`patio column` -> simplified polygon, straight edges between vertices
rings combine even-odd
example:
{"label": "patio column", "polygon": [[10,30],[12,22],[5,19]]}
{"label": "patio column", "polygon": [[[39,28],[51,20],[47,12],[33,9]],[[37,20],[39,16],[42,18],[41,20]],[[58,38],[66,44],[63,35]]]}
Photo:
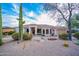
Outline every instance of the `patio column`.
{"label": "patio column", "polygon": [[57,32],[55,28],[54,31],[55,34],[53,35],[57,35]]}
{"label": "patio column", "polygon": [[37,35],[37,27],[35,27],[35,35]]}
{"label": "patio column", "polygon": [[29,26],[29,33],[31,33],[31,28]]}
{"label": "patio column", "polygon": [[41,29],[41,33],[43,36],[43,29]]}
{"label": "patio column", "polygon": [[50,34],[51,36],[51,32],[52,32],[50,28]]}
{"label": "patio column", "polygon": [[45,36],[46,34],[46,29],[44,29],[45,31]]}
{"label": "patio column", "polygon": [[48,30],[50,36],[50,27]]}

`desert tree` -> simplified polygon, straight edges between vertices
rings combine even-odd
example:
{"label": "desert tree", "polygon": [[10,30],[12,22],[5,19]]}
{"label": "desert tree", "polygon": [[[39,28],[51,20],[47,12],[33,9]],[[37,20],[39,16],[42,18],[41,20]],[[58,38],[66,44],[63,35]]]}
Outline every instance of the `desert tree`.
{"label": "desert tree", "polygon": [[[52,19],[53,17],[54,16],[57,15],[59,16],[55,18],[58,18],[58,22],[59,21],[63,22],[63,20],[66,22],[68,30],[67,33],[68,31],[68,39],[71,40],[72,40],[71,26],[71,21],[72,19],[71,18],[74,13],[78,10],[79,6],[79,4],[73,3],[61,3],[63,4],[59,3],[48,3],[44,4],[44,9],[48,11],[51,11],[50,15],[52,13],[52,14],[53,16],[52,15]],[[53,13],[51,12],[53,12],[55,13]]]}

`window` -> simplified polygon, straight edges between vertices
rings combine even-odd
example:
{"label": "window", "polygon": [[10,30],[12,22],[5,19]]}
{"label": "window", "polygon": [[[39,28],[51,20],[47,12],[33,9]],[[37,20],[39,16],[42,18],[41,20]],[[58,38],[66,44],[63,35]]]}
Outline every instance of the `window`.
{"label": "window", "polygon": [[47,28],[46,30],[46,34],[49,34],[49,30]]}
{"label": "window", "polygon": [[37,34],[41,34],[41,29],[37,29]]}

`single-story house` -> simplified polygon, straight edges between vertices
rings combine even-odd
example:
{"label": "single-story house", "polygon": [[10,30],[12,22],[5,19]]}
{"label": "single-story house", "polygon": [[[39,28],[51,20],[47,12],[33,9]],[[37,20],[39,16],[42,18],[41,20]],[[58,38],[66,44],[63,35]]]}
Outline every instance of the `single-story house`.
{"label": "single-story house", "polygon": [[[67,33],[67,28],[65,27],[60,27],[62,26],[59,27],[50,25],[42,24],[26,24],[28,25],[24,25],[23,30],[23,32],[28,32],[34,34],[32,35],[36,35],[49,36],[57,36],[62,33]],[[19,32],[19,28],[17,26],[15,29],[16,32]]]}
{"label": "single-story house", "polygon": [[[48,36],[52,36],[57,35],[57,31],[54,26],[50,25],[40,24],[27,24],[29,25],[24,25],[23,29],[24,27],[23,32],[28,32],[34,34],[32,35],[37,35]],[[16,32],[19,32],[19,28],[17,26],[15,29]]]}

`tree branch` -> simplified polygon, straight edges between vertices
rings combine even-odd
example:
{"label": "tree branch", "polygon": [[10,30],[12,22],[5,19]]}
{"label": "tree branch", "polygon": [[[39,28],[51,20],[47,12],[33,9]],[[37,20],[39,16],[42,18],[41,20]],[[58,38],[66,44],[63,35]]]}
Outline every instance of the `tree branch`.
{"label": "tree branch", "polygon": [[65,21],[68,22],[64,15],[60,9],[56,8],[58,11],[62,16]]}

